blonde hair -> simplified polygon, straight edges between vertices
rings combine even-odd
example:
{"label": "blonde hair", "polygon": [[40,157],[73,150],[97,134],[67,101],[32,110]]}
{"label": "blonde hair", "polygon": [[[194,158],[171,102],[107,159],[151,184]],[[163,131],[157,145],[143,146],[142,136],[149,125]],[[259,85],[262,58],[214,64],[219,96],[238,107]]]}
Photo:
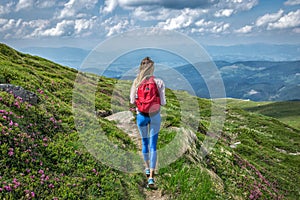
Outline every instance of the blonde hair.
{"label": "blonde hair", "polygon": [[154,70],[154,63],[149,57],[145,57],[141,62],[140,66],[139,67],[139,72],[135,80],[134,81],[134,86],[137,88],[142,81],[146,78],[152,76],[153,76]]}

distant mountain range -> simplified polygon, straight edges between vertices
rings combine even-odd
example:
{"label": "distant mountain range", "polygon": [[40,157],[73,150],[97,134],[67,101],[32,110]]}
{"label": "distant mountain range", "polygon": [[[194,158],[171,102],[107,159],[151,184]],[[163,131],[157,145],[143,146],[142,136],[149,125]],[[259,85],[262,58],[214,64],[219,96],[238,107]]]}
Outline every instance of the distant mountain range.
{"label": "distant mountain range", "polygon": [[[216,64],[219,70],[224,86],[226,93],[226,97],[244,99],[248,99],[256,101],[269,101],[300,100],[300,61],[270,62],[272,61],[248,61],[231,63],[219,61]],[[197,96],[208,98],[210,97],[210,93],[207,88],[205,80],[199,76],[192,65],[185,65],[180,67],[176,68],[190,83]]]}
{"label": "distant mountain range", "polygon": [[292,45],[260,44],[248,44],[244,45],[222,46],[203,46],[212,58],[214,60],[223,60],[228,62],[247,61],[291,61],[300,60],[300,45]]}
{"label": "distant mountain range", "polygon": [[62,65],[78,69],[83,61],[86,57],[90,51],[91,50],[80,49],[82,48],[64,47],[57,48],[45,47],[30,47],[26,48],[20,49],[20,51],[45,58],[52,61]]}
{"label": "distant mountain range", "polygon": [[[256,44],[250,45],[222,46],[206,46],[205,48],[214,61],[219,71],[223,81],[227,97],[246,99],[257,101],[265,101],[300,100],[300,45],[278,45]],[[192,92],[201,97],[210,98],[210,92],[208,91],[207,84],[195,70],[193,66],[182,59],[162,51],[148,50],[144,52],[136,52],[133,54],[129,54],[117,60],[108,67],[102,75],[109,77],[115,78],[132,79],[136,72],[131,69],[137,67],[141,58],[146,54],[153,58],[159,64],[165,66],[170,66],[184,77],[192,87]],[[35,47],[31,48],[22,49],[23,52],[43,57],[63,65],[72,67],[80,70],[81,64],[91,51],[78,48],[71,48],[67,47],[61,48],[45,48]],[[182,82],[178,81],[172,83],[170,89],[180,88]],[[124,78],[124,74],[131,70],[131,73]],[[92,73],[97,73],[97,69],[93,69]]]}
{"label": "distant mountain range", "polygon": [[[264,44],[247,44],[243,45],[221,46],[204,45],[204,48],[214,61],[220,60],[229,62],[246,61],[291,61],[300,60],[300,44],[292,45],[286,45]],[[79,68],[84,60],[91,50],[78,48],[68,47],[53,48],[47,47],[27,47],[29,48],[18,49],[23,52],[43,57],[62,65],[71,67],[77,69]]]}

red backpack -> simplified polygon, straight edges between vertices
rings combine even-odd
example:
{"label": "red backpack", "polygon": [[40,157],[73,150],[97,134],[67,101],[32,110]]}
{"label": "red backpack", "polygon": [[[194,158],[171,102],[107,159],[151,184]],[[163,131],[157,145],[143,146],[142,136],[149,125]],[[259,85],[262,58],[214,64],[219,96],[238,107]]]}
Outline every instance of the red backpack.
{"label": "red backpack", "polygon": [[147,78],[142,81],[139,86],[137,92],[136,105],[139,111],[146,114],[154,113],[160,110],[160,98],[158,89],[156,84],[154,80],[154,76],[149,77],[151,78]]}

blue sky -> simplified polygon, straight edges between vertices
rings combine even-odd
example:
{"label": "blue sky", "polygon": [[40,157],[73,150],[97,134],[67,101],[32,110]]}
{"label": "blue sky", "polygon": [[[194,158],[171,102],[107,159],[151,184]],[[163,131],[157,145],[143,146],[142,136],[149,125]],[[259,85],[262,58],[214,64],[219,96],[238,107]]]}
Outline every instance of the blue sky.
{"label": "blue sky", "polygon": [[32,46],[55,47],[69,46],[89,49],[110,37],[128,31],[145,27],[153,27],[178,31],[187,35],[204,45],[229,45],[255,43],[288,44],[300,43],[300,0],[184,0],[71,0],[54,0],[50,1],[36,0],[1,0],[0,7],[0,35],[1,41],[16,48],[22,48]]}

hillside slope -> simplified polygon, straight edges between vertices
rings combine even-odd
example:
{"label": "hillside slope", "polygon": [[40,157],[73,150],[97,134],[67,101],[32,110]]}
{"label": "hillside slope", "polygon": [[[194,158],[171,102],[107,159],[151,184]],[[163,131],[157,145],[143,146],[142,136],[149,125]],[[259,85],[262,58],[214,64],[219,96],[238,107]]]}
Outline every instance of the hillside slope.
{"label": "hillside slope", "polygon": [[[144,199],[148,196],[145,187],[146,177],[140,173],[124,173],[103,164],[90,154],[80,139],[74,123],[74,115],[72,111],[72,98],[74,84],[78,71],[70,68],[61,66],[45,59],[20,53],[3,44],[0,44],[0,83],[18,85],[29,91],[36,93],[39,99],[38,104],[32,105],[8,92],[0,91],[0,149],[1,153],[0,162],[0,199]],[[210,122],[211,108],[212,101],[205,99],[198,99],[201,112],[199,126],[189,150],[185,152],[181,158],[164,168],[160,168],[157,175],[157,185],[160,192],[161,198],[181,199],[296,199],[300,195],[299,191],[300,179],[299,175],[300,167],[300,131],[273,118],[247,112],[233,105],[226,108],[226,121],[221,136],[211,153],[203,159],[197,153],[206,135],[207,127]],[[115,85],[118,80],[99,77],[95,99],[95,110],[98,115],[98,119],[110,140],[119,148],[134,152],[140,151],[128,134],[117,127],[115,122],[108,121],[104,118],[112,113],[111,98]],[[168,128],[179,126],[180,116],[178,100],[174,94],[178,92],[189,98],[188,94],[184,92],[167,90],[168,105],[164,108],[163,116],[165,120],[159,138],[158,148],[162,148],[174,138],[177,132]],[[125,81],[121,83],[130,88],[130,81]],[[122,94],[119,101],[128,101]],[[127,91],[116,91],[121,94]]]}

